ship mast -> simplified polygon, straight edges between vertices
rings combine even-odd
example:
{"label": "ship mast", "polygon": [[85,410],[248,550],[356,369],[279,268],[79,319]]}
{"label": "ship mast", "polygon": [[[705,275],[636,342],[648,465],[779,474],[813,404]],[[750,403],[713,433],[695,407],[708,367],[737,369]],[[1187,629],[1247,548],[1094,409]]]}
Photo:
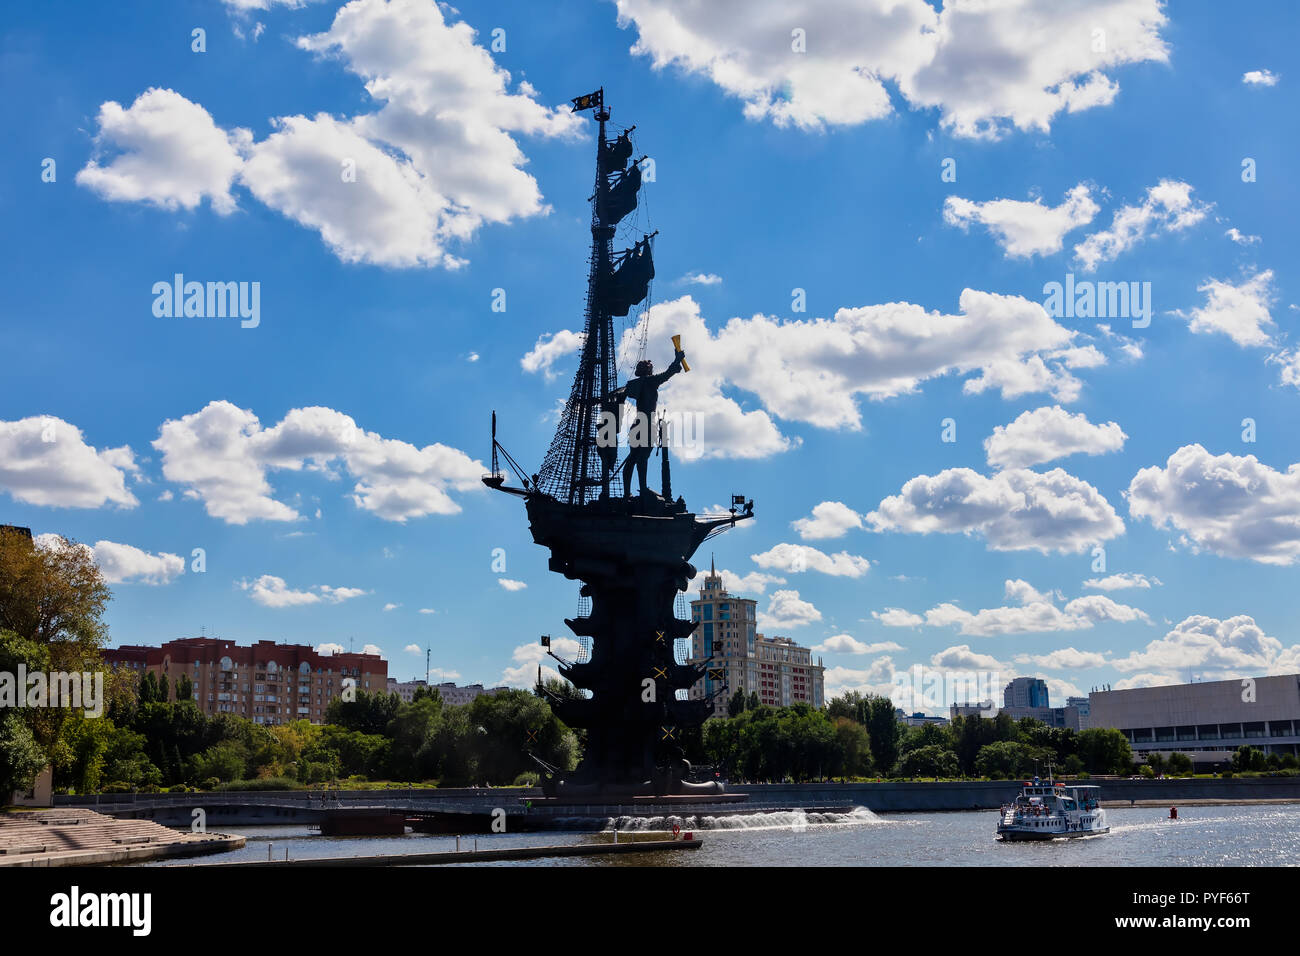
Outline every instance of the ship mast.
{"label": "ship mast", "polygon": [[630,128],[611,141],[606,130],[611,114],[604,102],[603,89],[573,100],[574,112],[593,108],[599,127],[591,222],[592,237],[585,316],[585,334],[577,373],[557,430],[538,476],[537,490],[567,504],[580,505],[621,492],[617,471],[618,446],[609,442],[609,422],[616,433],[620,402],[613,397],[618,387],[617,357],[612,316],[622,315],[647,296],[653,272],[650,236],[628,251],[615,255],[612,244],[619,221],[637,208],[641,177],[639,160],[631,162]]}

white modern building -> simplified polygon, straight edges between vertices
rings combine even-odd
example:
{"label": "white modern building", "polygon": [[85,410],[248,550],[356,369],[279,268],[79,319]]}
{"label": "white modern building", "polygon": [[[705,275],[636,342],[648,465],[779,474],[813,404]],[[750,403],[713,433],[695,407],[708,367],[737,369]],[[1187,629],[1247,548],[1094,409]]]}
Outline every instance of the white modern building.
{"label": "white modern building", "polygon": [[1300,754],[1300,674],[1092,692],[1089,696],[1091,727],[1116,728],[1125,734],[1138,760],[1153,752],[1165,754],[1177,751],[1187,754],[1197,766],[1218,767],[1231,761],[1232,753],[1245,744],[1267,753]]}

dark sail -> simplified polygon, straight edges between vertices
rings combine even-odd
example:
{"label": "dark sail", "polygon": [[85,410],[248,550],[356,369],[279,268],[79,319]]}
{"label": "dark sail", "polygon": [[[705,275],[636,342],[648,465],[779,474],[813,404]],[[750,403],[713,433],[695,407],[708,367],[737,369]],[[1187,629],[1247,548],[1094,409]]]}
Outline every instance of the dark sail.
{"label": "dark sail", "polygon": [[601,174],[609,175],[623,171],[629,158],[631,157],[633,149],[629,134],[630,130],[619,135],[617,139],[603,148],[600,153]]}
{"label": "dark sail", "polygon": [[599,208],[599,218],[605,223],[612,226],[636,208],[638,200],[638,191],[641,185],[641,172],[639,166],[635,165],[625,171],[608,190]]}
{"label": "dark sail", "polygon": [[645,299],[648,293],[649,285],[655,274],[650,243],[648,239],[628,250],[622,263],[610,276],[608,296],[606,300],[611,314],[617,316],[626,316],[631,307]]}

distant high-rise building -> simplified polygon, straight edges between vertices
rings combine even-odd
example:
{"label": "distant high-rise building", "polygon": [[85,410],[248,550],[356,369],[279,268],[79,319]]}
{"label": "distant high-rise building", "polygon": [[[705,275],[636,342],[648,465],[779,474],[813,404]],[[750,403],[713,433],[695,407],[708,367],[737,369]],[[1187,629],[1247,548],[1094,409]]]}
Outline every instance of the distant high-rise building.
{"label": "distant high-rise building", "polygon": [[[776,706],[805,702],[820,709],[824,703],[824,667],[820,658],[813,664],[811,651],[784,637],[766,637],[756,631],[756,601],[731,594],[724,589],[721,576],[711,567],[697,598],[691,601],[692,620],[699,623],[690,640],[689,662],[702,663],[712,658],[710,669],[725,679],[717,681],[707,674],[690,689],[690,699],[713,699],[713,716],[727,716],[727,702],[736,692],[757,693],[761,703]],[[726,693],[718,693],[725,683]]]}
{"label": "distant high-rise building", "polygon": [[262,640],[251,646],[239,646],[233,641],[216,638],[180,638],[158,646],[127,645],[103,651],[105,661],[115,667],[167,677],[172,701],[182,674],[191,678],[195,703],[204,714],[234,713],[259,724],[276,725],[300,719],[323,724],[328,703],[343,693],[345,678],[355,680],[354,689],[383,693],[387,684],[387,662],[377,655],[349,653],[325,655],[306,645],[288,645]]}
{"label": "distant high-rise building", "polygon": [[1004,708],[1050,708],[1048,687],[1045,681],[1039,678],[1017,677],[1010,681],[1004,689]]}

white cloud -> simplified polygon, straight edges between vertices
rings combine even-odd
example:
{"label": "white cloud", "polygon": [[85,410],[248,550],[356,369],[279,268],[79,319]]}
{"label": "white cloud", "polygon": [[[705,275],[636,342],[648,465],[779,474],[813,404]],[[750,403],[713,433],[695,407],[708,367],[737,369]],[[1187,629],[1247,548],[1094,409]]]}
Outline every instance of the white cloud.
{"label": "white cloud", "polygon": [[[732,594],[743,595],[756,594],[761,595],[765,593],[768,586],[774,584],[786,584],[786,578],[757,571],[741,575],[726,569],[718,569],[718,574],[722,579],[722,588]],[[709,571],[701,568],[688,584],[688,592],[701,590]]]}
{"label": "white cloud", "polygon": [[400,608],[402,605],[399,603],[394,603],[390,602],[385,604],[382,609],[383,611],[388,612]]}
{"label": "white cloud", "polygon": [[316,586],[325,600],[331,603],[339,603],[343,601],[370,593],[364,589],[341,587],[337,588],[326,585]]}
{"label": "white cloud", "polygon": [[[242,154],[252,141],[248,129],[223,130],[217,127],[208,111],[170,89],[150,88],[125,109],[116,101],[105,101],[98,110],[95,155],[77,175],[75,181],[111,201],[148,202],[169,210],[194,209],[207,197],[215,211],[223,215],[233,212],[237,205],[230,188],[242,165]],[[113,157],[100,165],[109,152]]]}
{"label": "white cloud", "polygon": [[691,285],[710,286],[719,284],[723,281],[720,276],[710,273],[688,273],[678,280],[679,283]]}
{"label": "white cloud", "polygon": [[1009,668],[993,656],[973,651],[968,645],[962,644],[949,647],[933,654],[930,660],[932,667],[959,670],[1001,671]]}
{"label": "white cloud", "polygon": [[382,649],[378,645],[368,643],[364,645],[360,653],[383,657]]}
{"label": "white cloud", "polygon": [[431,668],[428,672],[426,679],[430,681],[455,681],[461,678],[461,673],[453,669]]}
{"label": "white cloud", "polygon": [[886,498],[866,517],[876,531],[898,531],[912,533],[958,533],[983,535],[991,550],[1035,550],[1077,553],[1123,533],[1125,527],[1110,504],[1096,488],[1058,468],[1044,473],[1012,468],[987,478],[967,468],[953,468],[933,476],[921,475],[906,481],[899,495]]}
{"label": "white cloud", "polygon": [[757,624],[761,629],[782,630],[805,626],[822,619],[822,614],[814,605],[801,599],[797,590],[776,590],[771,597],[766,612],[759,612]]}
{"label": "white cloud", "polygon": [[1079,650],[1071,646],[1040,655],[1020,655],[1015,658],[1015,663],[1022,665],[1030,665],[1051,670],[1072,670],[1105,666],[1106,657],[1101,653]]}
{"label": "white cloud", "polygon": [[1052,592],[1042,592],[1035,588],[1028,582],[1022,579],[1007,579],[1004,584],[1004,592],[1006,597],[1021,604],[1048,602],[1053,600]]}
{"label": "white cloud", "polygon": [[1148,589],[1163,584],[1158,578],[1149,578],[1145,575],[1140,573],[1121,572],[1102,578],[1092,578],[1083,582],[1083,587],[1098,590],[1109,591],[1135,588],[1140,589]]}
{"label": "white cloud", "polygon": [[881,613],[872,613],[885,626],[916,627],[924,624],[931,627],[956,627],[962,635],[982,637],[1027,633],[1084,630],[1106,621],[1122,623],[1137,621],[1149,622],[1148,616],[1139,609],[1120,604],[1102,595],[1091,595],[1070,600],[1061,608],[1056,606],[1054,595],[1040,591],[1022,579],[1007,579],[1004,585],[1005,596],[1016,604],[969,612],[952,603],[943,603],[920,615],[892,607]]}
{"label": "white cloud", "polygon": [[[763,457],[791,446],[770,416],[826,428],[861,428],[857,396],[880,400],[915,391],[923,382],[952,374],[984,373],[964,383],[969,394],[997,386],[1005,399],[1034,391],[1076,392],[1078,384],[1066,367],[1079,357],[1067,349],[1076,333],[1056,323],[1038,302],[968,289],[959,296],[960,314],[944,315],[907,302],[839,309],[833,318],[783,321],[765,315],[731,319],[715,333],[709,330],[691,296],[653,305],[647,314],[650,356],[659,368],[671,361],[669,336],[680,332],[693,371],[675,376],[662,389],[663,402],[676,413],[699,416],[699,438],[711,453],[716,448],[736,457]],[[620,347],[624,364],[630,367],[639,352],[641,336],[629,328]],[[744,411],[727,386],[756,395],[766,411]],[[1010,370],[1033,363],[1036,375],[1016,378]]]}
{"label": "white cloud", "polygon": [[862,516],[840,501],[823,501],[813,508],[810,517],[798,519],[792,522],[792,526],[804,540],[839,538],[852,529],[864,527]]}
{"label": "white cloud", "polygon": [[881,612],[872,611],[872,617],[880,622],[883,626],[894,627],[917,627],[925,623],[924,618],[900,608],[887,608]]}
{"label": "white cloud", "polygon": [[231,11],[242,12],[253,10],[268,10],[278,5],[290,8],[303,7],[306,3],[317,2],[317,0],[221,0]]}
{"label": "white cloud", "polygon": [[244,580],[237,582],[240,589],[249,592],[250,598],[257,603],[270,608],[282,608],[326,603],[335,604],[369,593],[362,589],[352,588],[336,588],[326,585],[319,585],[307,590],[295,590],[290,588],[282,577],[264,574],[252,581]]}
{"label": "white cloud", "polygon": [[526,582],[505,578],[498,578],[498,582],[503,589],[513,592],[528,588]]}
{"label": "white cloud", "polygon": [[846,634],[839,634],[831,637],[819,644],[813,646],[812,650],[823,653],[862,655],[905,650],[902,646],[892,641],[867,643],[861,642]]}
{"label": "white cloud", "polygon": [[[168,90],[149,90],[126,112],[110,101],[101,108],[97,146],[112,145],[129,150],[105,167],[92,160],[77,178],[107,197],[193,208],[206,194],[220,213],[236,207],[230,188],[236,177],[258,200],[318,233],[340,260],[401,267],[462,265],[449,248],[470,239],[483,223],[502,223],[547,212],[535,179],[522,169],[527,162],[515,136],[579,136],[584,124],[565,107],[546,107],[537,101],[537,91],[523,80],[510,92],[511,77],[475,39],[475,33],[465,22],[447,22],[443,7],[431,0],[354,0],[340,8],[327,32],[297,38],[299,49],[337,60],[363,82],[375,111],[346,118],[325,113],[272,117],[273,133],[257,143],[246,130],[222,131],[203,108]],[[266,0],[234,0],[241,7],[258,10]]]}
{"label": "white cloud", "polygon": [[417,613],[428,615],[436,614],[437,613],[435,609],[427,608],[421,608]]}
{"label": "white cloud", "polygon": [[548,336],[544,334],[538,338],[536,345],[520,359],[520,366],[527,372],[534,373],[541,371],[549,382],[554,380],[559,373],[554,367],[557,361],[571,356],[576,358],[582,347],[584,339],[584,334],[567,330],[562,330]]}
{"label": "white cloud", "polygon": [[1091,424],[1084,413],[1071,414],[1057,405],[1024,412],[1008,425],[995,427],[993,434],[983,443],[989,465],[995,468],[1021,468],[1080,453],[1096,455],[1119,451],[1128,437],[1117,423]]}
{"label": "white cloud", "polygon": [[1279,76],[1266,69],[1261,70],[1254,70],[1244,73],[1242,77],[1242,82],[1247,85],[1257,85],[1269,87],[1276,85],[1280,78]]}
{"label": "white cloud", "polygon": [[962,635],[982,637],[1027,633],[1092,629],[1097,623],[1108,621],[1123,623],[1150,620],[1144,611],[1116,602],[1102,595],[1091,595],[1075,599],[1058,608],[1046,595],[1013,593],[1012,585],[1025,583],[1007,581],[1008,597],[1025,601],[1018,605],[996,607],[970,612],[950,603],[944,603],[925,612],[926,625],[933,627],[956,627]]}
{"label": "white cloud", "polygon": [[[693,371],[675,376],[662,387],[661,399],[671,421],[685,422],[680,436],[674,428],[673,445],[680,458],[720,457],[761,458],[786,450],[800,442],[782,434],[775,417],[825,428],[862,428],[858,397],[880,400],[912,392],[928,379],[976,373],[963,384],[964,392],[975,394],[996,387],[1006,399],[1034,392],[1050,392],[1060,401],[1072,401],[1082,386],[1070,370],[1104,364],[1107,358],[1094,347],[1073,347],[1075,332],[1055,323],[1040,303],[1021,298],[965,289],[959,297],[960,314],[947,315],[905,302],[837,310],[833,318],[784,321],[760,314],[747,319],[733,318],[715,332],[709,329],[690,295],[654,305],[646,312],[648,355],[658,369],[672,361],[670,337],[679,333]],[[544,339],[521,360],[530,371],[546,370],[562,350],[552,347],[556,338]],[[629,327],[620,344],[620,364],[630,369],[640,354],[642,334]],[[736,394],[737,389],[757,397],[763,409],[748,409]]]}
{"label": "white cloud", "polygon": [[839,666],[829,666],[824,670],[825,695],[827,699],[855,690],[864,695],[868,694],[889,697],[893,694],[896,688],[894,681],[895,672],[892,658],[886,655],[873,661],[865,668],[851,668]]}
{"label": "white cloud", "polygon": [[50,507],[95,508],[110,504],[130,509],[139,503],[126,486],[127,477],[138,475],[139,469],[130,446],[100,449],[87,444],[80,429],[61,419],[51,416],[35,416],[13,421],[0,421],[0,488],[20,503]]}
{"label": "white cloud", "polygon": [[409,654],[418,655],[423,653],[424,649],[417,644],[412,643],[404,647],[404,652]]}
{"label": "white cloud", "polygon": [[334,477],[333,468],[340,466],[355,480],[350,496],[357,507],[397,523],[432,514],[456,514],[462,509],[448,492],[478,489],[484,466],[458,450],[435,442],[422,448],[360,429],[351,417],[323,406],[293,409],[276,425],[264,429],[254,414],[225,401],[213,401],[198,412],[164,423],[153,446],[162,453],[162,471],[167,480],[187,486],[186,497],[201,499],[209,515],[235,525],[253,520],[291,521],[302,517],[293,507],[276,498],[266,476],[271,470],[316,471]]}
{"label": "white cloud", "polygon": [[1156,528],[1171,527],[1183,533],[1180,541],[1194,551],[1207,550],[1229,557],[1246,558],[1263,564],[1290,565],[1300,559],[1300,464],[1291,464],[1284,473],[1263,464],[1255,456],[1211,455],[1200,443],[1181,447],[1168,458],[1164,466],[1153,466],[1140,470],[1131,481],[1126,495],[1132,517],[1148,519]]}
{"label": "white cloud", "polygon": [[[531,689],[536,683],[540,664],[543,678],[561,679],[557,670],[541,663],[549,659],[546,649],[536,642],[517,646],[511,654],[516,666],[506,668],[498,681],[499,685]],[[552,638],[550,649],[559,657],[572,661],[577,660],[581,652],[579,642],[572,638],[560,636]]]}
{"label": "white cloud", "polygon": [[[1159,31],[1167,20],[1157,0],[1105,0],[1085,6],[1036,0],[951,4],[938,11],[922,0],[756,0],[743,5],[667,0],[618,0],[619,25],[636,27],[639,36],[632,52],[650,57],[655,68],[675,67],[707,77],[729,94],[743,100],[746,117],[804,129],[853,125],[892,115],[889,84],[913,107],[936,107],[942,125],[961,137],[994,137],[1010,127],[1047,131],[1056,115],[1111,103],[1119,87],[1106,71],[1125,64],[1168,59]],[[792,29],[802,30],[803,52],[799,52]],[[1097,52],[1094,31],[1102,31],[1105,41]]]}
{"label": "white cloud", "polygon": [[1086,271],[1094,271],[1098,265],[1115,259],[1122,253],[1150,237],[1180,231],[1199,223],[1212,207],[1191,198],[1192,187],[1184,182],[1166,179],[1147,189],[1145,199],[1138,205],[1125,205],[1115,212],[1109,229],[1090,234],[1074,248],[1076,257]]}
{"label": "white cloud", "polygon": [[316,653],[330,656],[345,653],[346,649],[340,644],[332,642],[328,642],[318,645],[315,649]]}
{"label": "white cloud", "polygon": [[1281,368],[1279,381],[1284,385],[1289,385],[1300,389],[1300,350],[1292,350],[1283,350],[1268,357],[1267,362],[1271,364],[1278,364]]}
{"label": "white cloud", "polygon": [[751,560],[761,568],[772,568],[796,574],[810,569],[832,576],[861,577],[868,572],[871,563],[868,559],[842,551],[833,555],[828,555],[811,546],[785,543],[779,543],[764,553],[750,555]]}
{"label": "white cloud", "polygon": [[1100,208],[1091,198],[1089,187],[1081,183],[1069,191],[1061,204],[1054,207],[1046,206],[1039,197],[1030,202],[1007,199],[998,199],[981,203],[951,195],[945,200],[943,212],[945,223],[965,229],[973,222],[985,225],[1009,258],[1025,258],[1056,253],[1062,248],[1064,236],[1069,232],[1091,222]]}
{"label": "white cloud", "polygon": [[1242,245],[1250,245],[1255,243],[1261,241],[1261,237],[1257,235],[1250,235],[1241,233],[1236,227],[1231,227],[1224,234],[1235,243]]}
{"label": "white cloud", "polygon": [[1265,270],[1245,279],[1238,285],[1210,278],[1196,290],[1207,294],[1207,300],[1204,306],[1191,310],[1189,328],[1194,333],[1224,333],[1240,346],[1266,346],[1272,344],[1268,329],[1274,325],[1270,312],[1271,305],[1275,298],[1272,270]]}
{"label": "white cloud", "polygon": [[[1160,675],[1151,675],[1159,684],[1166,675],[1187,674],[1190,670],[1203,679],[1229,679],[1295,672],[1300,663],[1300,644],[1288,648],[1279,640],[1264,633],[1252,617],[1241,615],[1221,620],[1203,615],[1193,615],[1186,618],[1160,639],[1151,642],[1142,650],[1109,662],[1119,672],[1146,671],[1162,671]],[[1169,683],[1184,682],[1176,678]]]}
{"label": "white cloud", "polygon": [[169,583],[185,571],[185,561],[181,556],[167,552],[151,553],[130,545],[101,540],[95,543],[92,548],[96,562],[108,583],[138,583],[157,585]]}

